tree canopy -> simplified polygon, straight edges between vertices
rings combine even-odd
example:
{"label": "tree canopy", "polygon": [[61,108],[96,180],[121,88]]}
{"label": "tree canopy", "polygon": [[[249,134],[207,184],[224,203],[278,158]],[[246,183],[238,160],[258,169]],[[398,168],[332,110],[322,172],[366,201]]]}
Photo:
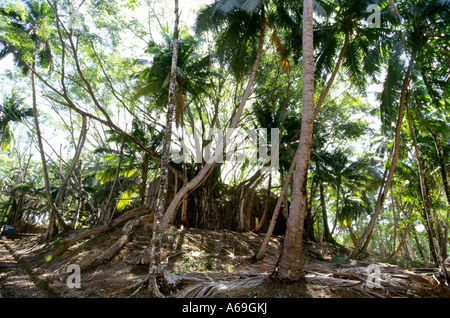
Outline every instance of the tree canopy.
{"label": "tree canopy", "polygon": [[[73,230],[87,231],[147,214],[154,214],[153,240],[145,255],[145,263],[161,263],[155,252],[170,226],[254,232],[285,236],[283,254],[272,276],[283,281],[302,279],[302,241],[327,242],[352,249],[349,258],[361,258],[367,253],[376,253],[382,257],[434,263],[445,273],[444,262],[449,253],[450,201],[450,1],[434,0],[361,1],[325,0],[317,1],[259,0],[159,1],[105,0],[8,0],[0,2],[0,147],[0,221],[2,226],[22,220],[46,227],[48,240]],[[160,296],[161,280],[154,280],[155,296]],[[57,254],[75,242],[65,241]],[[256,259],[264,257],[264,243]]]}

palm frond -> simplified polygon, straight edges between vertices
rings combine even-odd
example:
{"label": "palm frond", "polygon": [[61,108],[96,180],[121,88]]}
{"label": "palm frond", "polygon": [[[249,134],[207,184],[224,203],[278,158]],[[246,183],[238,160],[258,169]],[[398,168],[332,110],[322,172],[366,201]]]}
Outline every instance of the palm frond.
{"label": "palm frond", "polygon": [[256,12],[258,8],[265,0],[241,0],[239,4],[239,8],[245,10],[247,13],[252,14]]}
{"label": "palm frond", "polygon": [[399,89],[401,88],[402,72],[403,68],[400,62],[399,58],[397,54],[393,54],[389,59],[388,63],[387,70],[386,78],[383,85],[383,90],[380,96],[381,101],[380,106],[380,113],[382,124],[382,130],[384,134],[386,131],[391,125],[395,121],[394,108],[395,103],[398,99],[399,93]]}

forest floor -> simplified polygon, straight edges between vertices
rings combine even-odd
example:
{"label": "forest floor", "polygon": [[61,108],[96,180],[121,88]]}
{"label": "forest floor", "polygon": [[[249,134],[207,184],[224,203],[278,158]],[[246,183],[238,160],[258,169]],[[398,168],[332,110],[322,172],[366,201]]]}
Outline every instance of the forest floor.
{"label": "forest floor", "polygon": [[[305,260],[306,284],[285,285],[268,278],[275,266],[282,245],[280,236],[273,238],[269,243],[265,259],[258,263],[252,262],[252,257],[259,250],[264,234],[241,233],[224,230],[215,231],[194,229],[171,228],[164,243],[163,264],[169,276],[178,282],[177,289],[172,291],[168,297],[269,298],[423,298],[450,298],[450,291],[439,284],[435,276],[438,270],[429,265],[403,266],[380,261],[375,256],[348,262],[345,256],[349,251],[327,243],[305,242]],[[127,244],[108,262],[81,273],[80,288],[69,288],[67,282],[72,280],[71,272],[67,272],[67,266],[95,257],[114,243],[121,235],[120,229],[112,230],[81,241],[67,250],[64,254],[51,258],[52,252],[60,245],[59,240],[44,242],[40,236],[29,236],[13,240],[0,239],[0,298],[70,298],[150,297],[146,288],[137,288],[148,275],[148,266],[139,265],[149,238],[144,229],[137,227]]]}

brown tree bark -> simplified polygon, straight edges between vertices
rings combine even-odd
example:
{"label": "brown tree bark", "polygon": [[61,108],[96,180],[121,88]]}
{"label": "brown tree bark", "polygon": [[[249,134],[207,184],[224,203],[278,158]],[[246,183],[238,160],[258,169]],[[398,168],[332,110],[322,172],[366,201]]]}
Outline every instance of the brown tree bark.
{"label": "brown tree bark", "polygon": [[266,200],[264,209],[263,214],[260,221],[259,222],[255,227],[254,232],[259,232],[267,217],[269,209],[270,204],[271,192],[271,187],[272,173],[270,173],[269,177]]}
{"label": "brown tree bark", "polygon": [[[48,172],[47,161],[45,157],[45,154],[42,141],[41,133],[38,116],[37,105],[36,92],[35,73],[33,72],[31,73],[32,89],[32,104],[33,114],[36,132],[36,136],[37,140],[42,163],[42,170],[44,178],[45,188],[45,192],[50,208],[50,214],[56,219],[63,230],[69,230],[70,228],[64,220],[58,211],[52,199],[50,188],[50,182]],[[52,226],[49,226],[46,236],[49,238],[55,234]],[[33,71],[35,70],[35,63],[33,60],[32,67]]]}
{"label": "brown tree bark", "polygon": [[440,250],[439,245],[433,224],[434,223],[431,217],[431,204],[429,198],[429,193],[424,171],[423,163],[421,155],[418,148],[417,141],[414,130],[414,127],[412,126],[410,113],[408,105],[406,105],[408,125],[413,143],[415,156],[417,161],[418,167],[419,183],[422,199],[427,229],[429,234],[430,251],[436,264],[441,265],[440,256]]}
{"label": "brown tree bark", "polygon": [[411,65],[404,78],[403,82],[399,108],[398,120],[397,120],[391,164],[390,165],[387,179],[384,185],[384,187],[378,198],[375,210],[367,227],[365,232],[359,240],[358,243],[349,255],[349,259],[354,259],[359,253],[363,249],[363,245],[368,246],[364,243],[369,240],[377,219],[379,214],[381,210],[391,185],[395,169],[399,154],[400,140],[401,125],[403,120],[404,114],[404,109],[406,100],[406,96],[408,87],[410,80]]}
{"label": "brown tree bark", "polygon": [[81,240],[87,238],[91,236],[105,232],[113,228],[130,219],[139,217],[151,213],[149,207],[145,206],[128,211],[119,216],[109,223],[91,228],[83,231],[75,235],[61,241],[62,245],[53,252],[52,257],[54,257],[63,254],[68,248],[76,243]]}
{"label": "brown tree bark", "polygon": [[82,125],[79,139],[74,156],[64,179],[62,183],[59,187],[55,200],[55,205],[59,206],[64,191],[66,188],[69,182],[71,176],[75,168],[78,163],[80,156],[86,140],[87,130],[87,118],[86,116],[82,116]]}
{"label": "brown tree bark", "polygon": [[168,107],[166,115],[166,122],[160,168],[160,184],[154,216],[153,230],[151,243],[150,264],[150,271],[149,286],[150,292],[156,297],[164,297],[160,290],[160,284],[165,284],[165,280],[164,271],[161,264],[161,254],[163,230],[162,229],[162,222],[168,198],[169,184],[169,158],[172,134],[172,126],[174,119],[174,114],[176,106],[176,100],[175,91],[177,80],[178,43],[179,27],[179,23],[178,0],[174,0],[175,6],[174,12],[175,18],[174,32],[172,46],[173,44],[172,60],[169,85],[169,90]]}
{"label": "brown tree bark", "polygon": [[289,214],[284,244],[281,256],[277,267],[275,268],[272,276],[283,281],[290,282],[304,280],[303,263],[303,242],[304,222],[307,205],[307,199],[305,186],[311,151],[311,146],[315,113],[314,104],[314,74],[313,19],[313,0],[303,0],[303,82],[302,115],[301,131],[300,136],[298,154],[292,192],[292,201]]}
{"label": "brown tree bark", "polygon": [[[447,173],[446,162],[443,150],[440,144],[437,134],[432,130],[430,130],[430,134],[432,135],[437,153],[439,161],[441,175],[447,200],[447,202],[450,206],[450,189],[448,181],[448,177]],[[447,213],[447,220],[449,216]]]}
{"label": "brown tree bark", "polygon": [[91,259],[87,259],[79,264],[81,271],[89,270],[98,266],[109,260],[128,242],[133,231],[138,225],[140,221],[140,218],[135,218],[128,221],[124,226],[122,230],[122,234],[117,241],[99,255]]}

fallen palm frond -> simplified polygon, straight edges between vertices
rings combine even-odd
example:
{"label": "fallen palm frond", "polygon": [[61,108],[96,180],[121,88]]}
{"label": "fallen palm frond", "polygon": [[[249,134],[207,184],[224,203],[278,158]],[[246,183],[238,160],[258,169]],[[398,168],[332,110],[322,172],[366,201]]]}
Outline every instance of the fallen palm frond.
{"label": "fallen palm frond", "polygon": [[178,298],[201,298],[216,297],[219,293],[228,292],[232,292],[243,288],[247,288],[257,286],[263,283],[267,279],[267,275],[258,275],[256,276],[237,280],[227,281],[205,281],[194,284],[186,288],[177,295]]}

